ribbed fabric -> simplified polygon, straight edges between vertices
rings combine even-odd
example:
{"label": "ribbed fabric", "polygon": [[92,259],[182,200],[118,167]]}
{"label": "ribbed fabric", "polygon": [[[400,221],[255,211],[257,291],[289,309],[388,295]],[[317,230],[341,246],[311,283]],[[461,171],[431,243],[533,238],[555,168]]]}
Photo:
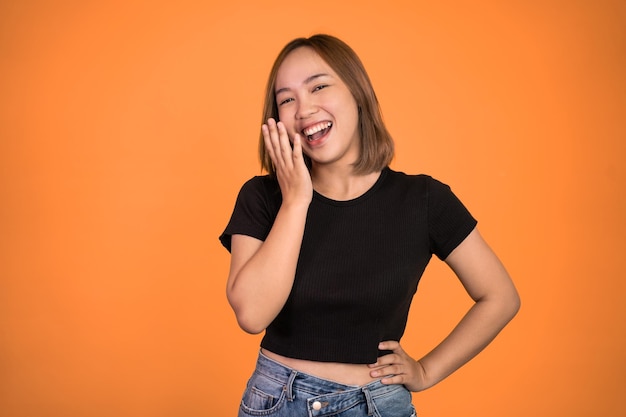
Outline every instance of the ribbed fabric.
{"label": "ribbed fabric", "polygon": [[[475,228],[476,221],[447,185],[425,175],[409,175],[386,168],[372,188],[358,198],[348,201],[334,201],[315,192],[309,208],[301,250],[292,291],[283,309],[266,330],[261,346],[280,355],[307,360],[350,363],[373,363],[379,355],[377,344],[384,340],[400,340],[404,332],[409,309],[419,281],[433,253],[443,260]],[[251,178],[241,189],[230,222],[219,239],[229,251],[232,234],[242,234],[265,240],[282,202],[278,182],[265,176]]]}

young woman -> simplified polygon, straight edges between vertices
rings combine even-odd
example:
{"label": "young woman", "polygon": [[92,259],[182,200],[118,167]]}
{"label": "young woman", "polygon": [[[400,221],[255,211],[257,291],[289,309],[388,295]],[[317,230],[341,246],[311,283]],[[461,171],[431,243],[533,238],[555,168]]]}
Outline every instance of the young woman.
{"label": "young woman", "polygon": [[[360,416],[407,417],[415,415],[410,392],[422,391],[438,383],[480,352],[519,310],[519,297],[508,273],[476,229],[477,222],[446,185],[426,175],[409,175],[389,169],[394,144],[383,122],[375,93],[362,63],[352,49],[340,40],[327,34],[293,40],[285,46],[276,59],[268,80],[260,145],[260,162],[269,175],[253,177],[241,188],[232,216],[220,240],[232,254],[226,294],[242,329],[253,334],[265,331],[256,368],[243,395],[239,416]],[[433,253],[452,268],[475,303],[448,336],[427,355],[415,361],[400,345],[412,299],[419,280]]]}

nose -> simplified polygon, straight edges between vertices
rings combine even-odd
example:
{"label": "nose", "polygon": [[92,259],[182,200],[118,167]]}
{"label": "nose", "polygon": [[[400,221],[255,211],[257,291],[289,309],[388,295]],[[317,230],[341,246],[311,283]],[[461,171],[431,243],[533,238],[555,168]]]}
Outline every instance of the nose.
{"label": "nose", "polygon": [[305,96],[299,98],[297,102],[297,109],[295,115],[296,119],[304,119],[310,116],[316,112],[317,108],[312,98],[305,95]]}

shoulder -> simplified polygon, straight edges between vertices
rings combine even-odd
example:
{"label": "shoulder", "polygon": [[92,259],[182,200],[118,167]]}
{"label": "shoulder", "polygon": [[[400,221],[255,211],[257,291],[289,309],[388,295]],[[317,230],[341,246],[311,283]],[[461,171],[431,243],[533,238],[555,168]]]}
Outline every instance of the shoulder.
{"label": "shoulder", "polygon": [[239,192],[239,198],[242,199],[252,198],[271,199],[281,198],[279,185],[276,179],[266,175],[262,176],[255,176],[246,181],[242,186]]}
{"label": "shoulder", "polygon": [[272,191],[277,188],[280,189],[277,180],[267,175],[259,175],[251,178],[246,181],[241,188],[243,190],[265,190]]}
{"label": "shoulder", "polygon": [[392,192],[417,196],[428,204],[429,210],[440,211],[447,208],[451,205],[456,206],[462,205],[462,203],[449,185],[427,174],[407,174],[403,172],[388,169],[387,174],[388,182],[388,187]]}
{"label": "shoulder", "polygon": [[405,187],[421,189],[427,191],[432,187],[447,187],[447,185],[427,174],[419,173],[421,174],[410,174],[400,171],[396,171],[389,168],[386,171],[387,181],[389,185],[399,187]]}
{"label": "shoulder", "polygon": [[278,210],[282,202],[282,197],[277,180],[267,176],[255,176],[245,182],[242,186],[237,197],[235,207],[236,212],[244,212],[253,217],[264,216],[268,218],[272,218]]}
{"label": "shoulder", "polygon": [[242,186],[240,190],[229,222],[226,228],[220,237],[223,245],[230,251],[231,247],[231,236],[235,234],[241,234],[264,240],[270,229],[281,203],[281,198],[280,189],[277,181],[267,176],[256,176],[246,181]]}

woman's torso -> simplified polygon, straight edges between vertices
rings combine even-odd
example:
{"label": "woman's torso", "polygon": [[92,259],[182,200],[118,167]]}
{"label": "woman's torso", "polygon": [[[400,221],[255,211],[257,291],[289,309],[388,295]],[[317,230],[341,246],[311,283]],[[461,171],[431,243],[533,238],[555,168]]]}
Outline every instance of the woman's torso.
{"label": "woman's torso", "polygon": [[290,358],[272,352],[262,348],[262,353],[266,356],[286,366],[301,372],[320,378],[340,383],[346,385],[362,386],[380,378],[373,378],[369,375],[375,368],[371,368],[365,364],[353,364],[329,362],[321,362]]}

